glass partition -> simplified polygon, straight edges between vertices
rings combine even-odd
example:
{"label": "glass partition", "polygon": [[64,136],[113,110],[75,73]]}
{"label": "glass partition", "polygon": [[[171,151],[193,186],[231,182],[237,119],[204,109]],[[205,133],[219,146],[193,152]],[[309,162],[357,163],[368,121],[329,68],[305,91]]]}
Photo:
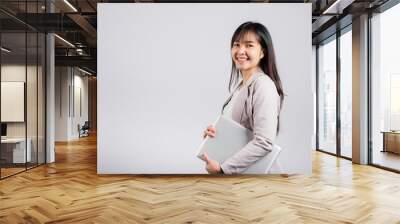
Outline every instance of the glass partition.
{"label": "glass partition", "polygon": [[318,113],[318,145],[320,150],[336,154],[336,84],[336,38],[332,36],[331,40],[319,45],[318,50]]}
{"label": "glass partition", "polygon": [[2,178],[26,170],[26,162],[31,162],[31,151],[26,149],[26,104],[26,77],[27,73],[26,58],[27,54],[26,41],[26,32],[6,33],[1,33],[1,79],[1,104],[0,108],[1,114],[2,133],[1,146],[1,172]]}
{"label": "glass partition", "polygon": [[[13,17],[13,14],[6,14],[0,11],[0,45],[1,49],[0,60],[0,79],[1,83],[0,87],[1,93],[0,104],[1,132],[2,134],[0,148],[0,177],[1,179],[37,166],[37,165],[45,163],[45,70],[45,64],[46,56],[45,47],[46,43],[45,34],[33,27]],[[0,7],[15,11],[16,16],[20,16],[24,13],[41,13],[45,12],[44,1],[0,1]],[[31,17],[34,19],[38,17]]]}
{"label": "glass partition", "polygon": [[348,30],[340,36],[340,119],[341,123],[340,127],[341,129],[340,133],[341,143],[340,151],[342,156],[352,158],[352,38],[351,25]]}
{"label": "glass partition", "polygon": [[375,14],[371,19],[372,58],[371,87],[371,122],[372,152],[371,159],[373,164],[400,171],[400,65],[399,61],[400,43],[400,34],[398,31],[398,25],[400,22],[400,4],[399,4],[379,14]]}

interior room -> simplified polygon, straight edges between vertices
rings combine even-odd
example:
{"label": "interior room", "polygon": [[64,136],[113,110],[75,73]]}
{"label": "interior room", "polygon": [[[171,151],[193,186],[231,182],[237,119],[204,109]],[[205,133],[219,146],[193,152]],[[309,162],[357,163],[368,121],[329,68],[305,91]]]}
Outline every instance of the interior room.
{"label": "interior room", "polygon": [[[0,156],[0,223],[386,223],[400,223],[400,65],[398,61],[400,49],[400,0],[235,0],[231,1],[107,0],[0,0],[0,119],[1,133]],[[226,105],[231,124],[249,135],[234,156],[221,160],[198,154],[221,135],[213,125],[217,114],[224,115]],[[274,44],[275,54],[261,27],[241,33],[239,28],[257,22],[264,25],[270,31]],[[266,161],[260,173],[245,173],[258,161]],[[238,82],[233,91],[229,88],[236,76]],[[233,135],[225,136],[231,143],[237,140]],[[282,94],[285,98],[282,111],[280,101]],[[219,149],[228,147],[222,144],[213,147]],[[189,66],[178,66],[182,60]],[[290,58],[290,63],[278,63]],[[268,84],[275,88],[263,89]]]}

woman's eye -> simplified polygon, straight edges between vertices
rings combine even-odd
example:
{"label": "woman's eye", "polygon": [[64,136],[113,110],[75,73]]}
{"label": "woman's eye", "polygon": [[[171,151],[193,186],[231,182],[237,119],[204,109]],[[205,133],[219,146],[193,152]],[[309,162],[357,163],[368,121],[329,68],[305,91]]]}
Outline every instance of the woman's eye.
{"label": "woman's eye", "polygon": [[247,47],[253,47],[253,45],[249,44],[248,43]]}

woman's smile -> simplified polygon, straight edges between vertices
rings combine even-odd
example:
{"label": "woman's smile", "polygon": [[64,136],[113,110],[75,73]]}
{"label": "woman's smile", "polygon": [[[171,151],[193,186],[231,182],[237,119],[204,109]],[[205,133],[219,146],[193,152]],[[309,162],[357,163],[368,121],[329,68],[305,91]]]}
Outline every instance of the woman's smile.
{"label": "woman's smile", "polygon": [[240,56],[236,57],[236,60],[239,62],[244,62],[249,60],[250,59],[246,56]]}

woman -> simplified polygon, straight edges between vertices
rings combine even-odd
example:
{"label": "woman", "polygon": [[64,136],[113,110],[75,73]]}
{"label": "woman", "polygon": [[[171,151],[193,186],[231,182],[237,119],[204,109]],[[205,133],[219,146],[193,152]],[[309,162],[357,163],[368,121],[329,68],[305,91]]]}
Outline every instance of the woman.
{"label": "woman", "polygon": [[[273,149],[273,145],[279,128],[279,116],[284,97],[281,81],[276,66],[274,50],[271,37],[265,26],[259,23],[251,22],[246,22],[239,26],[233,35],[231,42],[232,70],[229,85],[229,91],[232,93],[223,106],[222,111],[223,116],[228,117],[239,123],[253,132],[253,138],[250,142],[234,155],[221,164],[204,154],[204,160],[206,163],[206,170],[212,174],[218,173],[233,174],[241,173],[257,161],[269,153]],[[208,136],[215,137],[217,131],[211,124],[204,132],[204,137]]]}

